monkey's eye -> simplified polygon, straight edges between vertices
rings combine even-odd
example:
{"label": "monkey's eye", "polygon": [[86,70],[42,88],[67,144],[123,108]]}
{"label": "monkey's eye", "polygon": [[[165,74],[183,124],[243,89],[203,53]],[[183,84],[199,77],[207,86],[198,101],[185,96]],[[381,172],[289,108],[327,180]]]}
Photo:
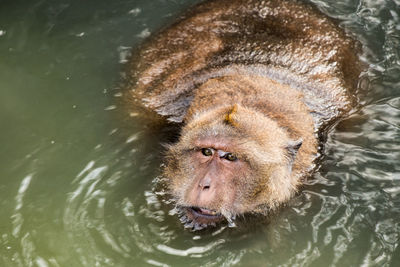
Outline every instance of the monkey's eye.
{"label": "monkey's eye", "polygon": [[210,148],[202,148],[201,151],[204,156],[212,156],[213,154],[213,150]]}
{"label": "monkey's eye", "polygon": [[229,161],[233,161],[237,160],[237,158],[234,154],[230,153],[227,153],[224,158]]}

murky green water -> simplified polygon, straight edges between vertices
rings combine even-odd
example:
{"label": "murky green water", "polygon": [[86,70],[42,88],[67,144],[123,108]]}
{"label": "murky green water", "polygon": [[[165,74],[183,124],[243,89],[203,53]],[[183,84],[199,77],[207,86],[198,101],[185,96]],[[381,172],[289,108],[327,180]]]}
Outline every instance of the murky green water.
{"label": "murky green water", "polygon": [[96,0],[79,1],[67,0],[10,1],[2,0],[0,4],[0,243],[0,266],[232,266],[400,266],[400,0],[313,0],[326,13],[341,20],[343,26],[353,31],[366,46],[365,60],[369,65],[370,87],[359,95],[363,107],[358,112],[339,124],[328,137],[326,156],[319,171],[299,195],[277,214],[264,222],[250,220],[236,229],[220,227],[208,232],[194,233],[184,230],[156,183],[160,162],[160,134],[148,131],[138,120],[121,117],[124,112],[118,103],[119,91],[118,86],[126,53],[157,28],[173,20],[179,11],[198,1],[180,0]]}

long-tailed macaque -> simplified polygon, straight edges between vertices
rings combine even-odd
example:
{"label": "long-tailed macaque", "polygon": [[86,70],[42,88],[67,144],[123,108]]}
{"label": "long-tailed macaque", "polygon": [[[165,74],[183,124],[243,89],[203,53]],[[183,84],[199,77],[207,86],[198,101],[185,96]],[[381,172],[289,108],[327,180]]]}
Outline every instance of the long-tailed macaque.
{"label": "long-tailed macaque", "polygon": [[315,161],[319,154],[320,138],[334,122],[348,113],[355,104],[355,93],[361,69],[358,54],[359,44],[351,38],[332,20],[313,7],[300,1],[278,0],[210,0],[195,6],[182,16],[177,22],[148,39],[132,57],[129,66],[129,95],[138,103],[170,121],[182,125],[179,141],[169,146],[166,153],[164,174],[176,204],[184,213],[181,219],[188,228],[200,229],[224,220],[232,224],[237,215],[268,213],[289,200],[315,168]]}

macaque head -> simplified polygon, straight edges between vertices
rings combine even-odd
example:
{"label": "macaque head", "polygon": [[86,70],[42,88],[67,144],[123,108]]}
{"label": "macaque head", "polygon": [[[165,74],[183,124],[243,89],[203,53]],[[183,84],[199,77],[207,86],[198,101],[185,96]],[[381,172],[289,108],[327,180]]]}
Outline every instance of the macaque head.
{"label": "macaque head", "polygon": [[301,140],[297,141],[290,139],[286,130],[278,125],[275,121],[256,111],[238,105],[234,105],[201,112],[194,115],[182,130],[179,141],[168,149],[164,174],[168,180],[171,193],[175,199],[177,205],[183,212],[181,219],[186,228],[201,229],[226,219],[232,227],[235,217],[249,213],[259,213],[264,214],[290,198],[296,190],[298,182],[291,174],[293,162],[297,152],[301,145]]}

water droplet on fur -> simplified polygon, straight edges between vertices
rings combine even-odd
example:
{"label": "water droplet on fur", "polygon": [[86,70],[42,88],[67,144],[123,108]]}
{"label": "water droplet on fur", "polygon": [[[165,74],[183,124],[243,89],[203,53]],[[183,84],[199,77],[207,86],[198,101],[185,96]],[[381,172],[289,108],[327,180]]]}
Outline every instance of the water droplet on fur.
{"label": "water droplet on fur", "polygon": [[189,228],[193,228],[194,224],[191,220],[190,222],[188,222],[184,224],[184,228],[189,229]]}
{"label": "water droplet on fur", "polygon": [[183,223],[187,221],[188,219],[186,215],[182,215],[184,216],[180,217],[180,221]]}
{"label": "water droplet on fur", "polygon": [[196,231],[201,230],[205,227],[201,227],[203,226],[197,223],[194,225],[194,230]]}
{"label": "water droplet on fur", "polygon": [[234,221],[233,220],[234,216],[232,216],[232,217],[228,219],[228,227],[232,228],[236,227],[236,225]]}

